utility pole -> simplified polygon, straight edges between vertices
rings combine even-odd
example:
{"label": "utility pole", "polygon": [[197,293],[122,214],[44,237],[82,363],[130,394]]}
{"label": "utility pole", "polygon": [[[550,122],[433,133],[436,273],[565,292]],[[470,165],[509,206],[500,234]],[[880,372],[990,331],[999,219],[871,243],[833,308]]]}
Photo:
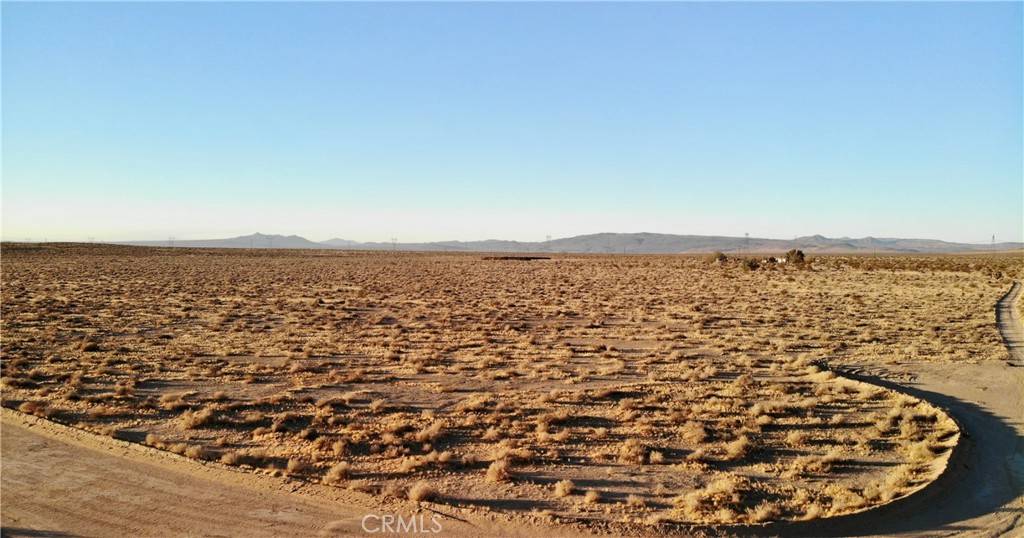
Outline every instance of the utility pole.
{"label": "utility pole", "polygon": [[991,249],[994,250],[995,250],[995,235],[993,234],[991,238]]}
{"label": "utility pole", "polygon": [[393,251],[397,251],[397,239],[396,237],[392,237],[391,240],[393,248]]}
{"label": "utility pole", "polygon": [[173,248],[174,246],[175,237],[174,236],[170,236],[168,239],[168,247]]}
{"label": "utility pole", "polygon": [[745,231],[744,237],[745,235],[744,246],[744,254],[748,253],[749,249],[749,233]]}

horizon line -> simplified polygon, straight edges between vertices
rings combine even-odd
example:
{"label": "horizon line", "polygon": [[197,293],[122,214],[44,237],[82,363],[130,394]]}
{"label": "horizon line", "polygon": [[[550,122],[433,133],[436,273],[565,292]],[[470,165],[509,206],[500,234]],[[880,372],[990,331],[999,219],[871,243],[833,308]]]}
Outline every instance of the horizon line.
{"label": "horizon line", "polygon": [[470,243],[499,241],[503,242],[543,244],[561,240],[600,235],[649,235],[687,237],[700,237],[747,240],[791,241],[818,237],[830,240],[862,240],[866,239],[916,241],[936,241],[953,244],[975,245],[1024,244],[1024,241],[983,241],[958,241],[946,239],[923,237],[906,237],[894,235],[832,236],[821,234],[796,235],[791,238],[785,238],[761,236],[744,236],[713,234],[650,232],[644,231],[626,232],[603,231],[555,237],[540,240],[504,239],[495,237],[480,239],[444,239],[409,241],[403,242],[396,237],[391,240],[363,240],[349,239],[336,234],[321,240],[310,239],[306,236],[294,233],[263,233],[258,231],[246,234],[217,237],[210,236],[193,238],[173,236],[156,239],[100,239],[90,236],[84,237],[80,240],[49,240],[46,236],[39,240],[32,237],[12,238],[0,238],[0,242],[9,243],[75,243],[116,244],[216,241],[244,238],[255,236],[297,238],[314,243],[325,243],[332,240],[350,241],[359,244],[406,244]]}

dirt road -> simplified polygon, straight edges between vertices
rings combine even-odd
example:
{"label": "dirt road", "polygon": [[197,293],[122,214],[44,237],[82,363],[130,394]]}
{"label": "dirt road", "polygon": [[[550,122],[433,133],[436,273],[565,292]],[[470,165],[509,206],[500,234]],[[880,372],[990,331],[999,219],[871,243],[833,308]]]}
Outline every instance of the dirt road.
{"label": "dirt road", "polygon": [[1013,286],[999,302],[996,309],[996,321],[1005,344],[1010,352],[1010,362],[1015,366],[1024,367],[1024,326],[1015,307],[1018,303],[1022,288],[1021,282],[1015,282]]}
{"label": "dirt road", "polygon": [[[884,370],[872,365],[852,369],[847,375],[918,396],[944,408],[958,421],[964,432],[960,456],[943,477],[925,491],[900,503],[832,523],[825,534],[839,535],[982,536],[1024,536],[1024,328],[1014,306],[1021,293],[1022,285],[1017,281],[996,306],[996,321],[1010,354],[1009,361],[985,361],[974,364],[921,362],[887,365]],[[886,377],[900,378],[911,375],[913,382],[889,382]]]}
{"label": "dirt road", "polygon": [[[0,487],[3,536],[365,536],[380,534],[363,531],[364,521],[369,530],[381,530],[381,515],[402,516],[407,526],[412,521],[432,529],[434,512],[418,512],[414,504],[383,505],[369,497],[337,488],[303,484],[269,476],[259,476],[203,464],[165,452],[98,436],[5,409],[2,410],[2,483]],[[441,515],[436,516],[445,536],[516,535],[485,522],[475,526]],[[295,492],[309,489],[310,495]]]}

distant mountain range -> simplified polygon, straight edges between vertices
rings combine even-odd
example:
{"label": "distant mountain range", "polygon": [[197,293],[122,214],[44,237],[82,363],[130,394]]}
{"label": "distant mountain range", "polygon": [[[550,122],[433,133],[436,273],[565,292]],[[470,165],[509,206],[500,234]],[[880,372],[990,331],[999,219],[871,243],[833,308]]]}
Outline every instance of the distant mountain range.
{"label": "distant mountain range", "polygon": [[268,235],[256,234],[222,239],[171,241],[137,241],[119,243],[143,246],[165,246],[199,248],[341,249],[364,250],[441,251],[523,253],[532,252],[665,254],[680,253],[700,253],[720,251],[725,253],[748,252],[780,252],[795,248],[810,253],[950,253],[1015,250],[1024,248],[1024,243],[968,244],[925,239],[878,238],[829,238],[819,235],[801,237],[791,240],[718,236],[683,235],[648,233],[600,233],[563,238],[540,242],[527,242],[500,240],[427,242],[423,243],[360,242],[336,238],[317,243],[296,235]]}

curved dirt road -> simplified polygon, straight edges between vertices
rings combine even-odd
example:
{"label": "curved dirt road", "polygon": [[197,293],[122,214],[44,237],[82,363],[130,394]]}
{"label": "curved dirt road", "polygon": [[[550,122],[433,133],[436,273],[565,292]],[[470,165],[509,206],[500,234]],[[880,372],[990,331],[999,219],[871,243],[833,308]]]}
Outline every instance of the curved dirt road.
{"label": "curved dirt road", "polygon": [[[1009,352],[1008,361],[987,361],[976,363],[905,363],[886,367],[891,374],[914,376],[914,382],[889,382],[884,375],[862,374],[856,368],[845,375],[912,394],[943,407],[959,422],[963,431],[961,454],[935,485],[891,508],[885,507],[858,516],[836,521],[826,531],[813,534],[847,535],[970,536],[1024,536],[1024,366],[1024,327],[1014,306],[1022,291],[1022,285],[1017,281],[996,305],[996,321]],[[865,364],[863,371],[878,372],[879,368]]]}
{"label": "curved dirt road", "polygon": [[[367,496],[345,490],[234,471],[180,457],[170,453],[104,437],[29,416],[4,408],[2,412],[2,453],[3,469],[0,487],[3,537],[39,536],[371,536],[362,529],[364,515],[371,514],[367,528],[379,530],[380,520],[371,517],[389,514],[419,519],[416,508],[409,503],[383,505]],[[438,516],[445,536],[483,536],[496,534],[496,527],[485,524],[474,526],[456,519]],[[423,511],[425,526],[431,526],[433,513]],[[313,490],[309,496],[295,490]]]}

